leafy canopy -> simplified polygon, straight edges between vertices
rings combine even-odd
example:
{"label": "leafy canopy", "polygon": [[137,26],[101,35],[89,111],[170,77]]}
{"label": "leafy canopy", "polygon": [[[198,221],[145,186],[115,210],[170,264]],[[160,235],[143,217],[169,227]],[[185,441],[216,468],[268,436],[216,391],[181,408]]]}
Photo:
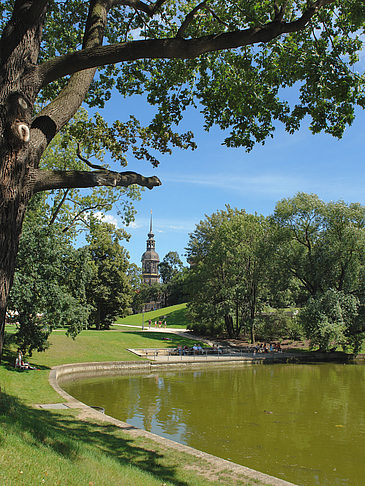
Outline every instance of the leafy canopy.
{"label": "leafy canopy", "polygon": [[[234,1],[212,0],[199,3],[191,0],[168,0],[149,5],[139,2],[119,1],[109,10],[105,34],[105,44],[113,45],[142,40],[171,39],[198,39],[201,44],[206,44],[207,53],[194,55],[194,47],[186,46],[186,54],[176,52],[176,59],[166,59],[164,53],[158,50],[122,63],[101,65],[84,102],[91,107],[103,107],[116,88],[123,96],[145,95],[149,104],[156,106],[156,114],[149,125],[143,128],[134,116],[109,128],[98,116],[91,124],[83,123],[89,129],[104,130],[106,137],[112,132],[115,142],[105,140],[101,141],[118,159],[128,143],[133,157],[143,157],[156,165],[156,155],[148,153],[146,144],[161,152],[171,151],[171,146],[194,147],[190,132],[178,136],[175,130],[187,108],[199,106],[204,116],[207,131],[215,124],[228,132],[224,142],[228,146],[242,146],[250,150],[256,142],[264,142],[268,136],[272,136],[278,121],[290,132],[297,130],[305,117],[309,116],[311,130],[315,133],[323,130],[339,138],[354,118],[354,105],[365,106],[364,76],[355,69],[362,49],[365,20],[365,6],[361,0],[328,1],[280,0],[250,1],[242,0]],[[59,1],[55,0],[49,3],[40,53],[40,62],[80,50],[83,40],[83,32],[87,19],[89,3],[81,0]],[[51,81],[40,93],[40,103],[50,102],[68,82],[68,76]],[[237,47],[226,50],[224,42],[249,29],[249,39],[237,43]],[[9,19],[14,2],[6,1],[0,6],[3,26]],[[220,36],[224,40],[216,49],[208,45],[211,39]],[[259,30],[261,36],[256,40],[255,35]],[[271,32],[274,28],[278,29],[276,36]]]}

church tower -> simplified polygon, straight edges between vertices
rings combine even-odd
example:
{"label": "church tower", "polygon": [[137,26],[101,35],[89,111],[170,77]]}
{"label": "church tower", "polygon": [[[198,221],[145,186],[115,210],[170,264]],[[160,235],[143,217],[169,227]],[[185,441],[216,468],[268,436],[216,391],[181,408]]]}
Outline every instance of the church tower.
{"label": "church tower", "polygon": [[159,256],[155,250],[155,244],[154,235],[152,231],[152,212],[151,210],[150,228],[150,232],[148,233],[147,246],[146,252],[144,252],[141,259],[142,263],[142,273],[143,283],[150,285],[154,283],[160,283],[160,277],[158,272]]}

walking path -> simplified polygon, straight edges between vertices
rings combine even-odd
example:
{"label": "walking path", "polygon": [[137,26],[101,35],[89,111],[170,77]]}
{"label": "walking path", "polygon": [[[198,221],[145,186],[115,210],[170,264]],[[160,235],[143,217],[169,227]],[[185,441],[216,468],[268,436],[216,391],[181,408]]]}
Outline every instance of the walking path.
{"label": "walking path", "polygon": [[211,345],[214,343],[207,339],[200,337],[192,335],[188,329],[184,328],[160,328],[152,326],[149,329],[148,325],[143,327],[139,325],[116,324],[112,324],[115,326],[138,329],[144,332],[152,332],[167,333],[176,334],[182,337],[188,338],[192,340],[196,340]]}
{"label": "walking path", "polygon": [[185,328],[162,328],[151,326],[151,328],[148,327],[148,324],[143,326],[143,328],[141,325],[137,325],[119,324],[115,323],[114,326],[124,327],[129,328],[136,328],[143,331],[154,332],[165,332],[169,333],[180,332],[186,332],[189,330]]}

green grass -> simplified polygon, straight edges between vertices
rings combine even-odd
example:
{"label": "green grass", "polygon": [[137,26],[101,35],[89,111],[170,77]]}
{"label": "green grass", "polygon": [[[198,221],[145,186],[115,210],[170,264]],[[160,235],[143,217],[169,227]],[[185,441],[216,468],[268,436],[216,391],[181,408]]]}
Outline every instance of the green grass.
{"label": "green grass", "polygon": [[154,311],[149,312],[131,315],[124,318],[119,318],[116,322],[120,324],[142,326],[143,319],[146,326],[147,325],[150,318],[153,322],[156,320],[158,321],[160,317],[164,321],[164,316],[166,316],[166,323],[168,328],[186,328],[189,322],[186,312],[186,303],[184,304],[179,304]]}
{"label": "green grass", "polygon": [[[162,348],[192,345],[192,340],[169,333],[136,330],[125,328],[118,328],[114,330],[105,331],[87,330],[83,331],[74,339],[65,335],[65,331],[55,331],[50,338],[50,347],[44,352],[34,352],[32,357],[26,359],[32,364],[41,369],[20,371],[14,369],[15,355],[15,347],[4,355],[3,364],[0,368],[0,382],[2,386],[6,385],[6,391],[12,395],[19,396],[28,403],[40,403],[50,401],[60,402],[62,398],[48,385],[48,374],[51,367],[62,364],[73,363],[111,361],[146,361],[128,350],[130,348]],[[7,377],[5,382],[5,373]]]}
{"label": "green grass", "polygon": [[113,425],[79,420],[75,411],[60,411],[56,412],[36,410],[26,406],[19,400],[1,393],[0,412],[1,427],[0,432],[0,484],[4,486],[29,486],[41,484],[75,486],[86,485],[161,486],[162,484],[179,486],[192,485],[202,486],[224,484],[220,481],[210,481],[197,475],[193,470],[181,467],[186,464],[199,466],[200,461],[181,453],[169,451],[149,439],[143,438],[132,438]]}
{"label": "green grass", "polygon": [[115,485],[132,486],[195,486],[222,485],[226,486],[260,484],[243,478],[234,478],[222,472],[209,478],[199,475],[197,471],[210,475],[211,466],[202,460],[177,451],[144,437],[134,438],[113,425],[89,419],[85,421],[80,419],[77,410],[50,411],[34,409],[31,405],[35,403],[50,403],[63,401],[61,397],[49,386],[48,377],[50,366],[74,362],[120,360],[137,361],[137,357],[125,349],[131,347],[162,347],[180,344],[192,344],[190,340],[168,334],[172,341],[163,341],[164,333],[144,332],[119,329],[115,331],[84,331],[74,340],[65,336],[64,331],[56,332],[51,336],[51,346],[45,353],[35,353],[29,361],[41,369],[18,371],[14,369],[15,351],[8,349],[0,368],[0,484],[6,486],[31,486],[40,484],[76,486],[111,486]]}
{"label": "green grass", "polygon": [[51,366],[75,362],[106,361],[136,361],[140,359],[134,354],[127,350],[133,348],[160,348],[175,347],[179,344],[184,345],[192,345],[192,340],[169,333],[136,330],[125,328],[118,328],[114,330],[106,331],[87,330],[80,333],[75,340],[66,336],[64,331],[57,331],[53,333],[50,340],[51,344],[50,348],[45,352],[33,354],[32,361],[38,365],[43,366]]}

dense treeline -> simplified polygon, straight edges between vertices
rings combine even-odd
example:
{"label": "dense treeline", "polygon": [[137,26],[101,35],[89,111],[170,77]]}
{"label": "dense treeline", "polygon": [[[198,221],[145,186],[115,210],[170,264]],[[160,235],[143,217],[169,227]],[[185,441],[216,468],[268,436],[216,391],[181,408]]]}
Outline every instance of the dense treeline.
{"label": "dense treeline", "polygon": [[[302,331],[313,345],[325,350],[340,346],[358,351],[365,336],[365,207],[358,204],[347,204],[342,201],[325,203],[315,195],[300,193],[293,197],[277,202],[273,215],[266,217],[248,214],[243,210],[228,208],[208,216],[198,224],[191,235],[187,251],[191,267],[189,274],[189,287],[191,291],[190,312],[194,322],[193,329],[213,333],[226,332],[231,338],[244,334],[255,340],[255,332],[269,339],[279,333],[299,337]],[[297,317],[289,319],[288,314],[269,311],[274,309],[291,307],[295,309],[291,314]]]}
{"label": "dense treeline", "polygon": [[215,335],[223,333],[231,337],[246,336],[253,342],[257,339],[270,340],[285,337],[296,339],[307,337],[313,345],[325,351],[339,346],[356,352],[360,349],[365,333],[365,207],[358,204],[347,204],[341,201],[326,203],[313,194],[298,193],[295,197],[279,201],[272,215],[266,217],[227,207],[202,220],[190,236],[187,252],[190,269],[184,266],[177,252],[171,250],[158,266],[162,282],[151,286],[142,284],[141,269],[130,263],[128,254],[121,244],[128,234],[97,218],[97,213],[88,210],[85,244],[77,249],[67,221],[75,215],[61,213],[50,223],[51,209],[46,211],[47,197],[34,198],[25,221],[9,308],[18,312],[10,318],[18,325],[12,338],[24,352],[31,353],[33,349],[46,349],[51,331],[58,327],[66,327],[68,334],[74,337],[84,328],[107,329],[118,316],[141,311],[145,302],[160,302],[166,306],[188,301],[193,331]]}

